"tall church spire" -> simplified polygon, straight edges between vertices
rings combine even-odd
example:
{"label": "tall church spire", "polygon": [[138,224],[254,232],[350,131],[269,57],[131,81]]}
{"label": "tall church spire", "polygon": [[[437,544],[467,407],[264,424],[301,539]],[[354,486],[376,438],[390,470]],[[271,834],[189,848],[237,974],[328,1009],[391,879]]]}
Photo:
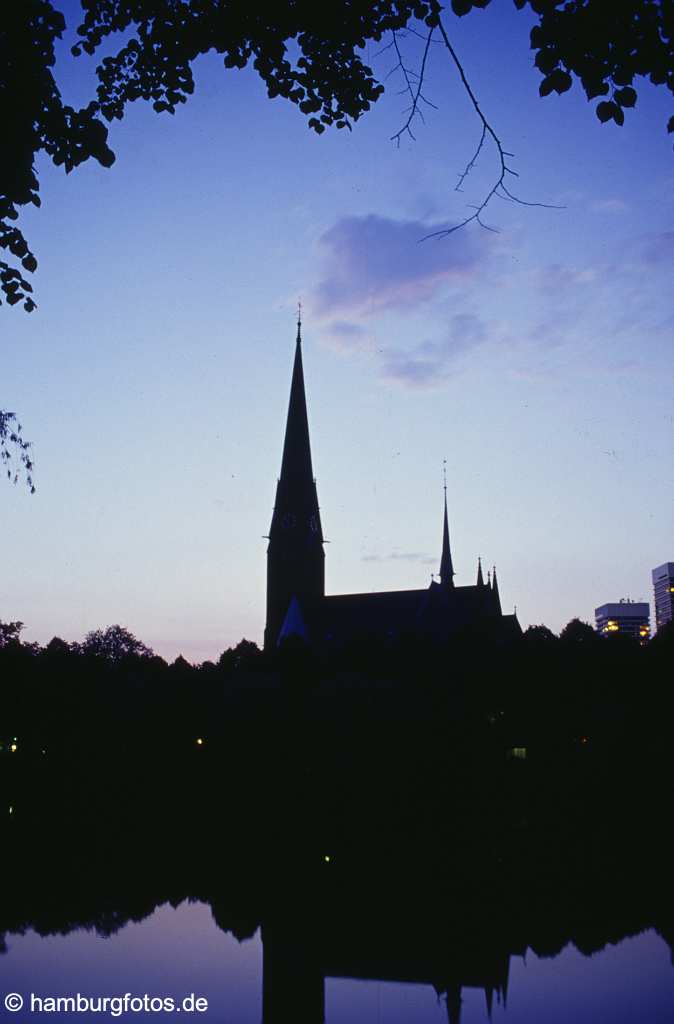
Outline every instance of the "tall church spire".
{"label": "tall church spire", "polygon": [[287,484],[291,481],[313,484],[313,478],[302,357],[301,321],[298,311],[297,332],[294,362],[282,460],[280,480]]}
{"label": "tall church spire", "polygon": [[481,563],[481,559],[482,558],[478,557],[477,583],[477,587],[484,587],[484,581]]}
{"label": "tall church spire", "polygon": [[439,574],[442,586],[447,587],[454,587],[453,580],[454,573],[451,556],[449,537],[447,502],[446,467],[446,460],[443,464],[444,492],[444,508],[443,539],[441,559]]}
{"label": "tall church spire", "polygon": [[294,596],[301,606],[308,600],[324,595],[324,560],[323,539],[317,495],[312,466],[302,358],[301,321],[298,310],[297,335],[280,475],[277,485],[276,498],[269,535],[267,558],[267,622],[265,632],[265,647],[275,647],[281,625]]}

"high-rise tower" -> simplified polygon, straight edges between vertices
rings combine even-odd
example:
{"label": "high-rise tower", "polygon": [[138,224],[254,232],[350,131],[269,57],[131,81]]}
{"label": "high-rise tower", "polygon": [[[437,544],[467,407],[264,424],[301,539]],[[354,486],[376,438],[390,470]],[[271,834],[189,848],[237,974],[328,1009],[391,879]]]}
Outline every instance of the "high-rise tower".
{"label": "high-rise tower", "polygon": [[293,597],[300,602],[321,597],[325,594],[323,538],[315,480],[313,476],[301,348],[301,322],[298,317],[296,346],[280,476],[278,481],[267,550],[267,614],[264,643],[265,650],[276,645],[280,629]]}
{"label": "high-rise tower", "polygon": [[654,593],[654,598],[656,629],[660,629],[667,623],[674,619],[674,563],[667,562],[652,570],[652,578]]}

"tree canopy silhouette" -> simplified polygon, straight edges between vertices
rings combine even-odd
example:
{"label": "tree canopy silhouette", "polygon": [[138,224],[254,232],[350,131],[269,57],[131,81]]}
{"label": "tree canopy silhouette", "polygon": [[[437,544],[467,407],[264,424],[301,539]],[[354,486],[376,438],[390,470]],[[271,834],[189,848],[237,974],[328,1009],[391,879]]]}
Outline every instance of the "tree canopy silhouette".
{"label": "tree canopy silhouette", "polygon": [[570,646],[581,644],[588,645],[592,645],[601,639],[590,624],[576,617],[569,621],[560,633],[559,638],[561,642]]}
{"label": "tree canopy silhouette", "polygon": [[[384,85],[362,57],[367,42],[381,43],[394,54],[409,102],[405,123],[393,138],[409,133],[422,114],[424,76],[431,42],[438,41],[457,70],[483,129],[479,144],[458,180],[461,185],[488,143],[496,148],[500,168],[493,184],[473,213],[438,234],[447,235],[473,220],[486,227],[479,217],[494,195],[533,206],[509,190],[508,154],[482,109],[451,42],[450,19],[490,5],[491,0],[452,0],[448,8],[436,0],[295,0],[273,5],[237,0],[81,0],[82,18],[72,56],[94,55],[110,37],[123,32],[125,40],[115,55],[103,57],[97,68],[97,94],[79,111],[64,103],[54,73],[56,40],[61,38],[67,25],[56,0],[24,0],[5,6],[0,31],[0,119],[3,147],[0,175],[0,293],[8,305],[34,311],[33,287],[25,275],[37,270],[37,259],[17,222],[22,205],[41,206],[35,160],[41,151],[68,173],[91,157],[108,168],[114,161],[105,123],[122,118],[127,104],[140,99],[152,102],[155,111],[172,113],[194,90],[193,63],[201,54],[214,51],[224,56],[225,69],[252,66],[264,82],[269,98],[283,97],[297,106],[314,132],[321,134],[329,127],[350,128],[384,92]],[[598,120],[623,125],[626,110],[637,104],[636,79],[645,78],[674,92],[674,0],[566,0],[512,0],[518,10],[531,9],[538,19],[529,36],[540,75],[539,95],[567,92],[577,80],[589,100],[600,99],[595,109]],[[31,489],[32,464],[19,430],[10,430],[12,414],[0,412],[0,457],[11,478],[9,445],[13,446]],[[425,45],[418,71],[410,69],[399,44],[405,36],[420,36]],[[669,119],[668,132],[674,131],[673,117]]]}
{"label": "tree canopy silhouette", "polygon": [[[35,158],[41,150],[68,172],[91,157],[108,167],[115,161],[104,122],[122,118],[127,104],[141,99],[152,102],[155,111],[172,113],[194,91],[193,62],[209,50],[223,55],[225,68],[243,68],[250,64],[264,81],[270,98],[281,96],[298,106],[313,131],[321,133],[329,127],[350,128],[384,92],[384,85],[361,57],[366,43],[390,40],[411,101],[405,131],[420,111],[425,63],[431,40],[438,39],[455,64],[484,127],[476,158],[488,136],[498,148],[503,168],[497,189],[507,196],[505,154],[489,122],[484,118],[449,37],[450,11],[436,0],[301,0],[270,6],[239,0],[82,0],[82,19],[73,53],[94,55],[109,37],[125,32],[125,40],[116,55],[103,57],[97,69],[97,96],[79,111],[63,103],[54,73],[54,44],[67,27],[56,0],[24,0],[6,7],[0,31],[0,111],[5,155],[0,168],[0,246],[8,255],[0,264],[0,284],[6,302],[33,311],[32,287],[23,272],[34,273],[38,263],[16,222],[21,205],[40,204]],[[643,77],[674,92],[674,0],[621,0],[620,5],[603,0],[512,0],[518,9],[530,8],[538,18],[529,38],[541,76],[540,96],[568,91],[576,79],[589,100],[601,98],[595,110],[600,121],[624,124],[624,111],[637,103],[636,78]],[[426,42],[419,72],[409,72],[400,55],[399,32],[420,33]],[[451,0],[451,13],[459,17],[488,6],[492,0]],[[674,116],[667,129],[674,132]]]}
{"label": "tree canopy silhouette", "polygon": [[88,632],[81,647],[83,653],[105,658],[111,661],[118,661],[131,655],[142,657],[152,657],[154,652],[125,628],[115,623],[104,630],[100,629]]}

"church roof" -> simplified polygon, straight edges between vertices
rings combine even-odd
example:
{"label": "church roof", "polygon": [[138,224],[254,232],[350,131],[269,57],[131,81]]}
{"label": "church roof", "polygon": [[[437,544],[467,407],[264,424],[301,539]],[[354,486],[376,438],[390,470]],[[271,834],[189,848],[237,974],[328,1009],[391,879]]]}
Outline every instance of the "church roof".
{"label": "church roof", "polygon": [[439,639],[478,622],[493,618],[497,614],[490,591],[476,586],[454,587],[450,589],[433,581],[429,588],[410,590],[337,595],[327,596],[303,603],[304,619],[314,642],[343,644],[359,637],[393,638],[412,634],[432,636]]}

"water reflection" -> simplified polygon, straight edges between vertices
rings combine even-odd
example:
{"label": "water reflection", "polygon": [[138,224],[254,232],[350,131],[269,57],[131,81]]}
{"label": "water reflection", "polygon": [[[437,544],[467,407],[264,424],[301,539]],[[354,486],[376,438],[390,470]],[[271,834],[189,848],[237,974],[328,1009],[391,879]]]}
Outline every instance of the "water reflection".
{"label": "water reflection", "polygon": [[670,962],[674,933],[674,902],[663,818],[638,809],[637,793],[628,817],[623,792],[613,791],[609,812],[599,800],[609,790],[600,779],[591,798],[577,799],[588,776],[577,776],[575,791],[559,773],[557,793],[519,772],[514,782],[494,773],[480,780],[466,771],[449,807],[447,778],[426,773],[417,792],[371,766],[368,797],[358,799],[355,775],[331,786],[311,781],[300,759],[286,772],[255,771],[254,760],[227,770],[200,757],[197,770],[186,767],[153,779],[148,761],[141,775],[104,766],[82,778],[78,761],[71,776],[39,770],[28,782],[22,777],[6,796],[13,809],[0,828],[5,867],[0,878],[0,933],[9,936],[0,963],[1,990],[52,995],[194,995],[208,998],[210,1020],[272,1024],[329,1024],[408,1021],[483,1024],[489,1017],[510,1024],[573,1019],[578,1024],[608,1018],[615,1024],[645,1018],[652,1024],[674,1020],[674,972]]}
{"label": "water reflection", "polygon": [[[674,1007],[674,976],[665,942],[652,930],[588,958],[570,946],[555,958],[539,958],[530,951],[494,967],[509,971],[509,991],[503,988],[504,978],[490,975],[488,963],[475,965],[478,975],[451,969],[455,983],[449,998],[438,995],[432,979],[419,973],[419,955],[384,964],[380,956],[361,959],[348,952],[340,963],[327,963],[319,974],[325,981],[325,1019],[328,1024],[409,1024],[436,1024],[461,1018],[462,1024],[485,1024],[489,1019],[504,1024],[533,1024],[543,1019],[550,1024],[610,1020],[615,1024],[646,1020],[651,1024],[670,1024]],[[261,989],[269,986],[268,970],[279,966],[261,946],[260,933],[240,943],[216,927],[207,905],[183,903],[177,909],[165,905],[140,923],[129,923],[110,938],[79,929],[66,935],[41,937],[34,933],[9,936],[7,955],[0,962],[0,990],[56,996],[132,993],[181,997],[191,993],[207,998],[209,1010],[202,1019],[258,1024],[262,1011]],[[292,967],[296,986],[286,989],[287,1003],[271,1010],[266,1002],[264,1020],[311,1021],[318,1022],[316,975],[311,990],[306,989],[306,943],[301,951],[284,944],[281,953],[284,965],[292,952],[305,964],[304,970]],[[81,1020],[83,1015],[64,1013],[58,1019]],[[121,1019],[138,1019],[138,1014],[126,1014]],[[495,993],[494,980],[502,986]]]}

